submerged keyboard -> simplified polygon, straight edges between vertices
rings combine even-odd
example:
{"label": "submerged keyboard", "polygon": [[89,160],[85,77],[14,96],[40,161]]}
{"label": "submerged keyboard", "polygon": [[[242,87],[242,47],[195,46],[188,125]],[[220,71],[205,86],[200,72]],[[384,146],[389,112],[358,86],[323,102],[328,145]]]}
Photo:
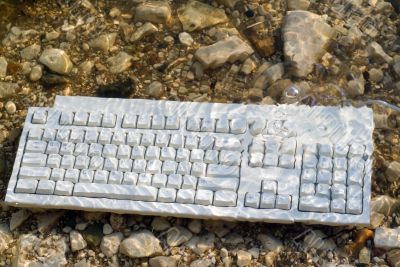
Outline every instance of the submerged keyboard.
{"label": "submerged keyboard", "polygon": [[291,223],[298,222],[334,225],[369,224],[369,211],[373,144],[372,137],[373,125],[372,112],[369,108],[337,107],[279,106],[199,103],[129,99],[111,99],[80,97],[57,97],[53,108],[30,108],[24,126],[12,175],[7,189],[6,202],[18,206],[72,209],[168,216]]}

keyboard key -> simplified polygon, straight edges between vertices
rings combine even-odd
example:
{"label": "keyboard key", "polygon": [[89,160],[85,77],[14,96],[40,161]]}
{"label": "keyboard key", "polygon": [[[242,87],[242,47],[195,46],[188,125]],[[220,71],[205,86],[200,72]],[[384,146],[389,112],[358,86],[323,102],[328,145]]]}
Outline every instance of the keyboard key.
{"label": "keyboard key", "polygon": [[365,150],[365,146],[362,144],[358,143],[354,143],[350,145],[348,156],[351,157],[362,157],[364,154]]}
{"label": "keyboard key", "polygon": [[337,157],[342,157],[346,158],[348,154],[349,148],[350,147],[346,144],[335,144],[334,147],[334,156]]}
{"label": "keyboard key", "polygon": [[317,212],[329,212],[330,208],[330,199],[324,197],[310,196],[301,196],[300,199],[299,205],[299,209],[302,211]]}
{"label": "keyboard key", "polygon": [[36,192],[37,184],[38,186],[38,181],[36,180],[26,179],[21,179],[17,181],[17,184],[15,190],[16,193],[26,193],[33,194]]}
{"label": "keyboard key", "polygon": [[263,163],[262,163],[264,167],[278,166],[279,158],[278,154],[268,153],[264,155]]}
{"label": "keyboard key", "polygon": [[175,202],[177,192],[176,194],[176,192],[177,190],[173,188],[160,188],[158,194],[158,196],[157,201],[167,203],[171,203]]}
{"label": "keyboard key", "polygon": [[274,180],[263,180],[262,183],[261,192],[268,192],[266,193],[276,194],[277,192],[277,182]]}
{"label": "keyboard key", "polygon": [[192,150],[192,149],[196,149],[198,148],[199,138],[196,136],[187,136],[185,142],[185,148]]}
{"label": "keyboard key", "polygon": [[122,124],[122,127],[125,128],[136,128],[137,116],[136,114],[126,114],[124,117]]}
{"label": "keyboard key", "polygon": [[169,130],[178,130],[180,126],[180,124],[179,117],[176,115],[172,115],[174,116],[168,116],[166,122],[166,129]]}
{"label": "keyboard key", "polygon": [[317,181],[318,183],[331,184],[332,178],[332,173],[331,171],[323,170],[318,170],[317,177]]}
{"label": "keyboard key", "polygon": [[103,167],[104,162],[104,158],[103,158],[99,156],[93,156],[90,160],[89,169],[92,170],[101,170]]}
{"label": "keyboard key", "polygon": [[237,195],[235,192],[222,190],[223,191],[219,191],[215,192],[213,204],[214,206],[223,207],[232,207],[236,206]]}
{"label": "keyboard key", "polygon": [[[73,191],[74,185],[74,184],[68,181],[57,181],[54,193],[55,195],[66,196],[71,196]],[[78,183],[77,185],[79,185]],[[85,185],[87,185],[86,183]]]}
{"label": "keyboard key", "polygon": [[65,171],[64,181],[68,181],[73,183],[77,183],[79,179],[79,174],[80,174],[79,170],[75,169],[69,169]]}
{"label": "keyboard key", "polygon": [[215,140],[214,150],[224,150],[237,151],[241,152],[242,151],[242,147],[241,143],[239,139],[235,138],[216,137]]}
{"label": "keyboard key", "polygon": [[275,208],[276,196],[275,194],[269,193],[262,193],[261,195],[260,204],[260,208],[263,209],[273,209]]}
{"label": "keyboard key", "polygon": [[200,132],[201,124],[201,120],[200,118],[192,117],[187,119],[186,128],[188,131]]}
{"label": "keyboard key", "polygon": [[300,189],[300,196],[311,196],[315,195],[315,184],[313,183],[302,183]]}
{"label": "keyboard key", "polygon": [[62,142],[64,143],[61,143],[61,145],[59,153],[61,155],[73,155],[73,153],[75,149],[75,144],[66,142]]}
{"label": "keyboard key", "polygon": [[116,115],[111,113],[105,113],[107,114],[103,114],[102,123],[102,127],[112,128],[115,127],[116,121]]}
{"label": "keyboard key", "polygon": [[315,183],[317,175],[315,170],[313,169],[303,169],[302,176],[301,174],[301,179],[302,183]]}
{"label": "keyboard key", "polygon": [[86,126],[87,124],[88,118],[89,116],[87,112],[81,111],[79,111],[75,113],[73,124],[75,125],[82,126]]}
{"label": "keyboard key", "polygon": [[153,116],[152,121],[152,129],[161,130],[165,128],[165,119],[164,115],[158,114],[157,114]]}
{"label": "keyboard key", "polygon": [[331,186],[328,184],[317,184],[316,189],[316,193],[315,195],[319,197],[324,197],[330,199],[331,199],[331,194],[330,190]]}
{"label": "keyboard key", "polygon": [[293,169],[294,167],[295,161],[295,157],[291,155],[285,154],[284,154],[279,157],[279,167],[290,169]]}
{"label": "keyboard key", "polygon": [[25,152],[40,153],[44,154],[47,146],[47,143],[43,141],[33,140],[28,140],[26,144],[25,151]]}
{"label": "keyboard key", "polygon": [[120,131],[115,131],[117,132],[114,132],[111,143],[117,145],[121,145],[125,144],[126,140],[126,134],[124,132]]}
{"label": "keyboard key", "polygon": [[118,169],[119,171],[126,172],[131,171],[133,162],[131,159],[121,159],[119,160]]}
{"label": "keyboard key", "polygon": [[51,141],[55,140],[56,135],[56,131],[57,130],[53,129],[46,128],[43,133],[43,135],[42,140],[45,141]]}
{"label": "keyboard key", "polygon": [[109,173],[108,171],[100,170],[96,170],[94,176],[93,184],[94,183],[107,184],[108,180]]}
{"label": "keyboard key", "polygon": [[71,130],[65,129],[59,129],[57,132],[56,137],[56,141],[63,142],[67,142],[69,141],[70,131]]}
{"label": "keyboard key", "polygon": [[150,129],[151,127],[151,116],[144,114],[142,114],[138,116],[137,124],[137,128],[140,129]]}
{"label": "keyboard key", "polygon": [[146,148],[143,146],[136,146],[132,148],[132,152],[131,157],[133,159],[144,159],[145,152]]}
{"label": "keyboard key", "polygon": [[76,143],[75,149],[73,154],[74,156],[78,156],[80,155],[84,156],[88,155],[89,147],[89,145],[85,143],[78,143],[77,145]]}
{"label": "keyboard key", "polygon": [[261,140],[257,139],[253,139],[252,143],[251,144],[249,149],[249,153],[260,153],[264,154],[265,146],[265,142]]}
{"label": "keyboard key", "polygon": [[32,123],[35,124],[45,124],[47,121],[47,111],[44,109],[38,109],[34,111],[32,119]]}
{"label": "keyboard key", "polygon": [[341,198],[337,199],[333,199],[331,202],[331,212],[341,213],[345,213],[346,211],[346,201],[344,199],[340,199]]}
{"label": "keyboard key", "polygon": [[162,165],[162,161],[158,160],[149,160],[147,163],[147,172],[151,174],[160,174],[161,172]]}
{"label": "keyboard key", "polygon": [[177,167],[177,163],[174,161],[164,161],[162,167],[162,173],[165,174],[172,174],[176,173]]}
{"label": "keyboard key", "polygon": [[62,157],[60,155],[56,154],[50,154],[47,159],[47,162],[46,167],[55,168],[59,168],[61,164],[61,161]]}
{"label": "keyboard key", "polygon": [[195,162],[192,164],[191,175],[198,177],[200,177],[205,176],[206,170],[206,165],[205,163]]}
{"label": "keyboard key", "polygon": [[333,145],[331,144],[320,144],[319,147],[319,154],[320,156],[329,157],[331,158],[333,155]]}
{"label": "keyboard key", "polygon": [[332,162],[332,158],[323,156],[320,156],[317,168],[320,169],[332,170],[333,166]]}
{"label": "keyboard key", "polygon": [[118,159],[114,158],[107,158],[104,160],[104,164],[103,169],[109,171],[117,171],[118,169]]}
{"label": "keyboard key", "polygon": [[264,129],[266,125],[266,123],[265,119],[259,118],[255,118],[250,125],[250,131],[253,136],[257,136],[257,135],[261,134]]}
{"label": "keyboard key", "polygon": [[99,135],[99,133],[95,130],[90,129],[86,131],[85,136],[85,142],[88,143],[97,143]]}
{"label": "keyboard key", "polygon": [[28,135],[28,139],[31,140],[40,140],[42,139],[43,131],[43,130],[38,128],[34,128],[30,130]]}
{"label": "keyboard key", "polygon": [[146,151],[145,158],[147,160],[158,160],[160,157],[160,148],[155,146],[149,146]]}
{"label": "keyboard key", "polygon": [[203,189],[215,191],[222,190],[236,191],[239,185],[239,179],[229,178],[220,178],[216,179],[212,178],[199,178],[198,183],[197,189]]}
{"label": "keyboard key", "polygon": [[204,150],[208,150],[213,149],[214,145],[214,137],[210,136],[212,135],[207,135],[200,138],[199,149]]}
{"label": "keyboard key", "polygon": [[160,159],[164,161],[167,160],[175,160],[176,150],[175,148],[169,147],[163,147],[161,150],[161,154]]}
{"label": "keyboard key", "polygon": [[88,126],[96,127],[101,126],[102,116],[102,114],[98,112],[91,112],[89,116],[88,122]]}
{"label": "keyboard key", "polygon": [[168,134],[163,134],[161,133],[156,135],[155,146],[162,147],[167,147],[169,143],[170,137],[170,135]]}
{"label": "keyboard key", "polygon": [[60,181],[64,180],[65,170],[63,169],[57,168],[53,168],[51,174],[50,179],[56,181]]}
{"label": "keyboard key", "polygon": [[291,207],[291,196],[289,195],[277,195],[276,199],[275,208],[285,210],[289,210]]}
{"label": "keyboard key", "polygon": [[205,152],[204,161],[205,163],[210,164],[217,164],[219,161],[219,152],[216,150],[208,150]]}
{"label": "keyboard key", "polygon": [[188,149],[184,148],[178,148],[176,151],[176,159],[175,157],[176,162],[180,162],[189,161],[190,151]]}
{"label": "keyboard key", "polygon": [[71,112],[62,112],[61,114],[60,121],[60,125],[72,125],[73,121],[74,114]]}
{"label": "keyboard key", "polygon": [[235,118],[230,121],[230,132],[234,134],[242,134],[246,132],[248,125],[247,127],[247,122],[245,118]]}
{"label": "keyboard key", "polygon": [[199,129],[203,132],[214,132],[215,130],[215,119],[214,119],[210,117],[205,117],[204,119],[203,117],[201,124],[201,129]]}
{"label": "keyboard key", "polygon": [[85,135],[85,131],[80,129],[73,129],[70,134],[69,142],[70,141],[74,143],[79,143],[83,142]]}
{"label": "keyboard key", "polygon": [[184,175],[183,178],[182,189],[196,189],[197,183],[197,178],[194,176],[188,175]]}
{"label": "keyboard key", "polygon": [[200,149],[193,149],[190,154],[190,162],[201,162],[199,163],[203,162],[204,155],[204,151]]}
{"label": "keyboard key", "polygon": [[345,199],[346,197],[346,186],[343,184],[334,184],[331,189],[331,193],[332,199]]}
{"label": "keyboard key", "polygon": [[30,167],[24,166],[20,168],[19,175],[19,179],[30,179],[45,180],[49,179],[51,171],[51,169],[46,167]]}
{"label": "keyboard key", "polygon": [[338,171],[334,171],[333,176],[333,183],[336,184],[346,184],[347,176],[347,175],[346,171],[342,171],[336,170]]}
{"label": "keyboard key", "polygon": [[74,196],[83,197],[104,198],[119,199],[123,200],[150,201],[156,201],[157,197],[157,189],[152,187],[144,186],[139,186],[133,187],[129,185],[116,185],[88,184],[76,184],[73,192]]}
{"label": "keyboard key", "polygon": [[229,177],[239,177],[239,167],[237,166],[232,166],[213,164],[208,164],[207,171],[207,176],[210,177],[220,177],[224,178]]}
{"label": "keyboard key", "polygon": [[129,159],[131,155],[131,147],[128,145],[119,145],[118,147],[117,154],[117,158],[122,159]]}
{"label": "keyboard key", "polygon": [[280,153],[283,154],[291,155],[293,156],[296,152],[296,140],[294,139],[284,139],[284,140],[280,147]]}
{"label": "keyboard key", "polygon": [[171,188],[180,189],[182,184],[182,175],[176,174],[170,174],[172,175],[168,175],[168,179],[166,187]]}
{"label": "keyboard key", "polygon": [[177,149],[178,148],[182,148],[184,143],[184,136],[180,134],[173,134],[171,135],[170,146]]}
{"label": "keyboard key", "polygon": [[230,129],[229,125],[230,123],[227,117],[219,117],[221,118],[217,119],[216,126],[216,132],[219,133],[229,133]]}
{"label": "keyboard key", "polygon": [[62,157],[61,162],[61,168],[68,169],[70,169],[74,167],[75,163],[75,157],[71,155],[66,155]]}
{"label": "keyboard key", "polygon": [[133,164],[132,171],[138,173],[145,173],[146,166],[147,164],[146,160],[140,159],[135,159]]}
{"label": "keyboard key", "polygon": [[111,171],[109,175],[108,184],[121,184],[123,179],[123,173],[119,171]]}
{"label": "keyboard key", "polygon": [[151,146],[155,145],[154,144],[155,136],[155,134],[151,133],[146,133],[142,135],[141,145],[146,147]]}
{"label": "keyboard key", "polygon": [[75,164],[74,168],[81,170],[82,169],[87,169],[89,167],[90,161],[90,157],[82,155],[80,155],[76,157]]}
{"label": "keyboard key", "polygon": [[114,134],[110,131],[112,130],[106,129],[102,129],[100,132],[98,140],[99,143],[104,145],[105,144],[110,144],[111,142],[112,134]]}
{"label": "keyboard key", "polygon": [[313,168],[311,169],[316,169],[318,163],[318,159],[316,155],[314,154],[304,154],[303,159],[303,168],[309,168],[307,169]]}
{"label": "keyboard key", "polygon": [[136,185],[138,177],[139,176],[135,173],[130,172],[126,172],[125,174],[124,172],[124,176],[122,184],[129,185]]}
{"label": "keyboard key", "polygon": [[196,191],[195,200],[195,204],[207,206],[212,204],[213,199],[213,195],[214,195],[213,191],[209,190],[204,190],[200,189]]}
{"label": "keyboard key", "polygon": [[241,159],[241,154],[240,152],[232,151],[221,151],[219,156],[220,164],[237,166],[240,165]]}
{"label": "keyboard key", "polygon": [[177,191],[176,201],[177,203],[186,204],[193,204],[194,202],[195,195],[195,191],[191,189],[181,189]]}
{"label": "keyboard key", "polygon": [[91,183],[93,182],[94,172],[94,171],[86,169],[82,170],[81,170],[79,178],[79,183]]}
{"label": "keyboard key", "polygon": [[333,161],[333,165],[335,170],[343,170],[343,171],[347,170],[347,159],[345,158],[334,158]]}
{"label": "keyboard key", "polygon": [[191,173],[192,165],[190,162],[186,161],[182,162],[181,161],[178,165],[177,174],[185,175],[189,175]]}
{"label": "keyboard key", "polygon": [[21,166],[40,167],[44,167],[46,166],[47,156],[48,155],[37,153],[25,153],[23,156]]}
{"label": "keyboard key", "polygon": [[163,174],[155,174],[154,176],[153,174],[152,185],[153,187],[162,188],[166,187],[167,181],[167,175]]}
{"label": "keyboard key", "polygon": [[245,207],[259,208],[260,202],[260,193],[253,193],[249,192],[251,193],[246,193],[245,200]]}
{"label": "keyboard key", "polygon": [[127,144],[133,147],[139,145],[141,141],[141,135],[140,133],[132,132],[128,132],[127,137]]}

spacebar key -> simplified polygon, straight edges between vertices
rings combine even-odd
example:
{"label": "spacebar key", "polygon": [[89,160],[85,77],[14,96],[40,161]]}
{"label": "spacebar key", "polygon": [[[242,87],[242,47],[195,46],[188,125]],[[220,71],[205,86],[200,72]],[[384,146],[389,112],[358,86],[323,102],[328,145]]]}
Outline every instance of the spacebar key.
{"label": "spacebar key", "polygon": [[79,183],[75,185],[73,195],[80,197],[106,198],[126,200],[149,201],[156,201],[157,195],[157,188],[145,186],[120,185],[106,184],[99,184]]}

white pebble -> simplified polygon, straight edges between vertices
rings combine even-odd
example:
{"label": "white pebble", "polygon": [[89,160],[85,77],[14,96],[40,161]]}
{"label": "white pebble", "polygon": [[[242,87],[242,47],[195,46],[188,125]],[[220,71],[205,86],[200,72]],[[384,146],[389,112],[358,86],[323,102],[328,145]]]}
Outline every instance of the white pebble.
{"label": "white pebble", "polygon": [[14,114],[16,111],[16,106],[14,102],[10,101],[8,101],[5,106],[5,108],[8,114]]}

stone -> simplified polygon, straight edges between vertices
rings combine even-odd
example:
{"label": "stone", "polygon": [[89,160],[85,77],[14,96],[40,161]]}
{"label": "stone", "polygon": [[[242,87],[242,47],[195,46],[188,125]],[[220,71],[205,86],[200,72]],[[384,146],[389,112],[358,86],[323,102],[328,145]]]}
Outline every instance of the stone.
{"label": "stone", "polygon": [[13,239],[12,234],[7,224],[3,223],[1,224],[0,225],[0,254],[3,254],[4,251],[9,248],[10,244],[11,243]]}
{"label": "stone", "polygon": [[124,216],[120,214],[111,213],[110,218],[109,217],[110,224],[113,230],[119,231],[124,230],[122,229],[126,227],[126,220],[125,216]]}
{"label": "stone", "polygon": [[375,212],[380,213],[386,216],[390,216],[399,208],[400,204],[400,200],[391,197],[386,195],[382,195],[376,197],[371,200],[371,204],[370,205],[371,212]]}
{"label": "stone", "polygon": [[383,214],[371,211],[370,214],[370,225],[373,229],[377,228],[382,225],[383,222],[385,218],[385,214],[384,216]]}
{"label": "stone", "polygon": [[87,247],[87,243],[83,237],[78,231],[72,230],[70,233],[70,240],[71,248],[72,252],[78,251],[83,249]]}
{"label": "stone", "polygon": [[251,255],[253,259],[258,259],[260,254],[260,249],[256,247],[254,247],[248,250],[248,251]]}
{"label": "stone", "polygon": [[199,259],[194,261],[188,266],[193,267],[207,267],[211,265],[212,263],[213,262],[209,259]]}
{"label": "stone", "polygon": [[190,46],[192,45],[194,41],[192,37],[189,33],[185,32],[183,32],[179,33],[179,36],[178,36],[181,43],[182,44],[186,46]]}
{"label": "stone", "polygon": [[362,75],[356,77],[348,82],[347,90],[346,91],[347,95],[352,98],[354,97],[363,95],[365,91],[365,81]]}
{"label": "stone", "polygon": [[147,92],[146,90],[147,95],[148,95],[155,98],[160,98],[162,96],[164,92],[164,88],[163,84],[157,81],[153,81],[147,88]]}
{"label": "stone", "polygon": [[227,235],[230,231],[236,227],[237,223],[238,222],[226,221],[221,221],[209,220],[205,220],[204,222],[205,228],[209,231],[214,233],[220,238],[221,238]]}
{"label": "stone", "polygon": [[169,246],[178,246],[188,241],[192,238],[192,233],[188,230],[185,228],[181,226],[176,226],[178,227],[173,227],[168,230],[166,239]]}
{"label": "stone", "polygon": [[9,114],[13,114],[15,113],[17,109],[15,103],[11,101],[8,101],[5,105],[6,112]]}
{"label": "stone", "polygon": [[117,254],[120,247],[121,241],[122,241],[124,236],[123,235],[121,232],[117,232],[112,234],[106,235],[104,236],[100,245],[100,248],[103,254],[104,254],[108,257],[111,257]]}
{"label": "stone", "polygon": [[158,257],[151,258],[149,261],[149,266],[152,267],[176,267],[177,265],[177,261],[174,257],[160,256],[156,256]]}
{"label": "stone", "polygon": [[371,42],[367,48],[369,55],[372,59],[379,63],[391,63],[393,60],[393,58],[391,57],[385,52],[380,44],[374,41],[372,42]]}
{"label": "stone", "polygon": [[243,63],[241,67],[240,72],[241,74],[248,75],[254,71],[256,67],[256,65],[252,59],[251,58],[247,58]]}
{"label": "stone", "polygon": [[91,48],[95,50],[100,50],[104,52],[108,52],[114,44],[116,39],[117,33],[109,33],[107,34],[103,34],[94,39],[93,39],[88,43]]}
{"label": "stone", "polygon": [[142,231],[133,233],[127,238],[122,241],[120,248],[120,253],[121,253],[131,258],[135,258],[150,257],[162,254],[162,249],[160,245],[160,241],[148,230],[144,230]]}
{"label": "stone", "polygon": [[47,49],[43,51],[39,59],[40,62],[46,66],[52,71],[63,75],[68,74],[72,71],[73,65],[69,57],[66,53],[66,52],[60,49],[56,49],[50,48],[52,49]]}
{"label": "stone", "polygon": [[131,67],[133,57],[128,54],[124,52],[119,52],[116,56],[110,57],[107,61],[110,66],[110,72],[115,74],[123,72]]}
{"label": "stone", "polygon": [[252,257],[251,254],[246,251],[242,250],[239,250],[237,253],[237,260],[236,262],[237,266],[241,267],[248,266],[251,262]]}
{"label": "stone", "polygon": [[34,44],[27,47],[22,50],[21,50],[20,54],[22,59],[28,60],[32,60],[36,58],[39,54],[41,49],[41,46],[36,44]]}
{"label": "stone", "polygon": [[0,78],[4,78],[7,74],[7,67],[8,63],[5,57],[0,57]]}
{"label": "stone", "polygon": [[131,42],[135,42],[140,40],[145,37],[155,33],[158,32],[158,28],[156,26],[149,22],[146,23],[138,28],[137,29],[131,36],[130,39]]}
{"label": "stone", "polygon": [[197,1],[189,1],[178,9],[178,17],[183,27],[184,31],[191,32],[209,27],[215,25],[227,22],[229,20],[225,13],[223,9],[216,8],[204,3]]}
{"label": "stone", "polygon": [[223,5],[232,9],[234,8],[236,4],[239,0],[216,0],[217,2],[218,3]]}
{"label": "stone", "polygon": [[393,229],[384,227],[380,227],[375,230],[374,240],[374,244],[376,248],[381,248],[387,250],[393,249],[396,248],[400,248],[400,227],[396,228]]}
{"label": "stone", "polygon": [[16,212],[15,212],[11,215],[10,224],[10,230],[12,231],[16,229],[20,226],[28,219],[31,214],[32,213],[28,210],[24,209],[21,209]]}
{"label": "stone", "polygon": [[287,0],[288,10],[292,11],[293,10],[307,10],[310,5],[310,1],[308,0]]}
{"label": "stone", "polygon": [[111,225],[107,223],[103,225],[103,233],[104,235],[108,235],[112,233],[113,231],[113,229]]}
{"label": "stone", "polygon": [[377,83],[381,82],[384,76],[384,75],[381,69],[372,68],[368,73],[369,73],[369,80],[370,80],[375,83]]}
{"label": "stone", "polygon": [[253,87],[259,89],[264,90],[270,86],[278,80],[282,78],[285,73],[283,64],[282,63],[278,63],[276,64],[271,66],[265,69],[260,75],[256,75],[256,77],[254,82]]}
{"label": "stone", "polygon": [[223,243],[225,244],[232,245],[237,245],[241,243],[244,243],[244,239],[243,238],[240,234],[236,233],[231,233],[223,239]]}
{"label": "stone", "polygon": [[248,92],[248,99],[253,102],[258,102],[262,101],[263,97],[263,90],[258,88],[250,88]]}
{"label": "stone", "polygon": [[42,66],[38,65],[37,65],[33,67],[32,68],[29,76],[30,78],[30,80],[34,82],[39,80],[41,79],[43,75],[43,71]]}
{"label": "stone", "polygon": [[152,220],[151,227],[156,231],[163,231],[168,229],[172,226],[171,225],[166,219],[167,218],[161,217],[154,217],[153,222]]}
{"label": "stone", "polygon": [[198,220],[194,219],[190,221],[188,225],[189,230],[195,234],[199,234],[200,233],[202,229],[202,225],[201,220]]}
{"label": "stone", "polygon": [[64,211],[57,211],[55,212],[48,212],[36,214],[35,215],[36,218],[38,231],[43,234],[48,232],[50,231],[52,227],[56,225],[60,218],[60,217],[64,215]]}
{"label": "stone", "polygon": [[294,86],[294,85],[291,80],[287,79],[280,79],[275,82],[270,86],[268,87],[266,92],[269,97],[277,101],[281,101],[280,100],[283,95],[283,91],[284,93],[289,87]]}
{"label": "stone", "polygon": [[[390,267],[400,267],[400,249],[394,249],[386,253],[387,262],[389,263]],[[400,1],[399,3],[399,8],[400,6]]]}
{"label": "stone", "polygon": [[79,66],[79,70],[81,74],[86,75],[91,74],[94,66],[94,62],[89,60],[82,62]]}
{"label": "stone", "polygon": [[109,16],[113,18],[119,17],[121,14],[121,10],[116,7],[115,7],[111,8],[111,9],[109,13]]}
{"label": "stone", "polygon": [[56,31],[52,31],[47,33],[46,33],[45,37],[47,41],[50,41],[58,39],[60,35],[60,33]]}
{"label": "stone", "polygon": [[289,11],[286,16],[282,32],[284,43],[284,53],[286,61],[293,63],[293,75],[297,77],[305,77],[314,70],[314,64],[318,62],[324,54],[334,34],[334,30],[325,22],[321,16],[307,11]]}
{"label": "stone", "polygon": [[65,238],[60,235],[52,235],[42,240],[32,234],[26,234],[19,237],[13,259],[12,258],[13,266],[28,266],[59,267],[66,266],[68,262],[67,261],[65,255],[68,250],[68,246],[66,243]]}
{"label": "stone", "polygon": [[392,161],[389,165],[387,169],[386,170],[385,175],[386,173],[386,179],[390,182],[394,182],[399,180],[400,176],[400,162],[394,161]]}
{"label": "stone", "polygon": [[202,66],[206,69],[210,68],[213,69],[217,68],[228,62],[232,63],[236,61],[244,61],[254,52],[252,48],[245,42],[236,36],[232,36],[227,38],[226,40],[220,41],[209,46],[202,47],[197,50],[194,55],[194,58],[201,63]]}
{"label": "stone", "polygon": [[194,252],[200,255],[204,254],[207,250],[210,250],[214,248],[215,246],[215,234],[211,233],[208,233],[198,238],[194,249],[192,249]]}
{"label": "stone", "polygon": [[167,1],[145,1],[137,6],[136,8],[135,17],[135,21],[146,22],[152,22],[158,24],[166,24],[170,21],[171,17],[171,9]]}
{"label": "stone", "polygon": [[311,230],[304,238],[304,246],[307,248],[312,248],[324,250],[334,250],[336,247],[336,245],[332,238],[327,238],[327,237],[322,231],[318,230]]}
{"label": "stone", "polygon": [[359,262],[362,264],[367,264],[367,266],[370,262],[371,258],[371,251],[366,247],[364,247],[360,250],[359,255]]}
{"label": "stone", "polygon": [[82,231],[81,232],[84,239],[90,247],[97,247],[99,246],[101,242],[103,237],[102,224],[98,223],[93,223],[95,224],[90,224]]}
{"label": "stone", "polygon": [[282,241],[275,237],[269,234],[259,234],[257,237],[261,244],[264,248],[270,251],[276,252],[280,252],[283,248],[283,246]]}

